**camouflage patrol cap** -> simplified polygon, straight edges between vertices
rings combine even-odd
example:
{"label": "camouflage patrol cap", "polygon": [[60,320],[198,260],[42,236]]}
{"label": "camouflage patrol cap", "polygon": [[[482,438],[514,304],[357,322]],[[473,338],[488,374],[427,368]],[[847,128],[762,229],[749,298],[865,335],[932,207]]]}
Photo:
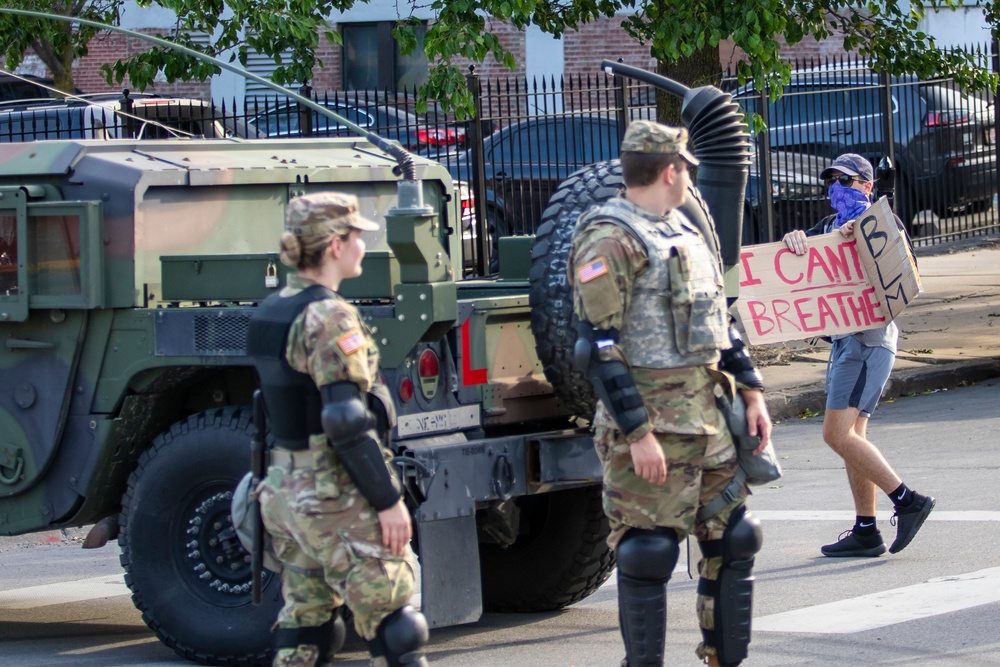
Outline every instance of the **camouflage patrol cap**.
{"label": "camouflage patrol cap", "polygon": [[286,209],[286,229],[301,237],[317,236],[329,234],[346,235],[351,228],[363,231],[377,231],[379,227],[378,223],[359,216],[359,204],[356,196],[338,192],[321,192],[303,195],[290,200]]}
{"label": "camouflage patrol cap", "polygon": [[634,152],[652,154],[679,155],[692,165],[697,166],[700,162],[687,148],[688,134],[686,128],[679,128],[645,120],[638,120],[632,122],[628,127],[621,145],[621,152]]}

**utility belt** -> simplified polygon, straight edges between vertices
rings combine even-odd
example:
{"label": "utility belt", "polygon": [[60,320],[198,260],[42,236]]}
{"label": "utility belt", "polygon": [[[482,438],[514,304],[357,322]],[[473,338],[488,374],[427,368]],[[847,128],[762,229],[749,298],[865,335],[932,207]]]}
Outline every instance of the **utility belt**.
{"label": "utility belt", "polygon": [[312,452],[308,449],[289,450],[282,448],[275,447],[270,450],[270,465],[273,466],[283,468],[290,472],[303,469],[314,467],[315,458]]}

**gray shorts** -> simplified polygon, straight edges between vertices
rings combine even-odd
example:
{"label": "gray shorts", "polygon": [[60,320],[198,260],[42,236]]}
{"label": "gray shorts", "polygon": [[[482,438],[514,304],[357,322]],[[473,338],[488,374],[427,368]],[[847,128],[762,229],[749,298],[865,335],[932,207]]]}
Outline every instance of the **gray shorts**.
{"label": "gray shorts", "polygon": [[895,357],[894,353],[880,346],[872,347],[864,345],[854,336],[833,340],[826,381],[827,409],[845,409],[852,407],[859,409],[861,417],[870,417],[874,411],[891,371]]}

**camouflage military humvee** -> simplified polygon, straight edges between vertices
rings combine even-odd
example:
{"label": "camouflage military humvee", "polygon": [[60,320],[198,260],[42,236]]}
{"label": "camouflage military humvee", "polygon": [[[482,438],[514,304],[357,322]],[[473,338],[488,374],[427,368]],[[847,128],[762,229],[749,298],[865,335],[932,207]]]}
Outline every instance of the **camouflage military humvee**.
{"label": "camouflage military humvee", "polygon": [[[117,535],[127,584],[144,619],[161,640],[189,659],[209,664],[265,664],[271,625],[280,602],[280,581],[266,572],[263,605],[251,605],[250,560],[236,537],[229,511],[234,486],[248,469],[254,373],[245,355],[246,326],[255,306],[284,280],[277,249],[285,204],[300,193],[336,188],[358,195],[364,216],[384,222],[383,232],[369,234],[363,277],[344,283],[342,292],[359,304],[381,347],[384,377],[396,395],[400,420],[392,436],[415,518],[422,577],[422,607],[433,627],[474,622],[484,610],[533,611],[561,608],[590,594],[608,577],[615,562],[604,541],[607,529],[600,502],[600,470],[586,425],[594,399],[569,362],[575,331],[565,277],[565,253],[575,217],[588,204],[621,188],[617,164],[598,165],[571,177],[555,194],[536,237],[500,239],[500,275],[463,279],[462,227],[448,203],[455,195],[450,174],[437,163],[412,157],[412,179],[400,178],[397,161],[365,141],[345,138],[288,140],[50,141],[0,145],[0,386],[0,534],[15,534],[96,523],[88,542],[100,544]],[[685,100],[706,186],[732,188],[737,205],[731,214],[708,206],[738,245],[747,130],[729,97],[711,88],[710,104]],[[705,108],[741,129],[715,144],[696,130]],[[713,237],[705,202],[696,196],[689,210]],[[406,198],[396,195],[401,179],[408,188]]]}

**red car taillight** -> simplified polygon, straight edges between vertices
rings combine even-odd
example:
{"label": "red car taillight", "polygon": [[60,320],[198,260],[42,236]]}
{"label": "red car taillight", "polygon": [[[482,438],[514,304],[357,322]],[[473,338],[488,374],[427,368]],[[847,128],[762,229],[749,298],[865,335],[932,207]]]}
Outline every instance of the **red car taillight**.
{"label": "red car taillight", "polygon": [[925,120],[926,127],[936,127],[952,125],[963,124],[971,122],[971,116],[967,110],[958,109],[954,110],[947,110],[928,113]]}
{"label": "red car taillight", "polygon": [[447,129],[427,129],[417,130],[415,134],[419,143],[431,146],[450,146],[464,143],[465,139],[464,132],[456,129],[449,128]]}

